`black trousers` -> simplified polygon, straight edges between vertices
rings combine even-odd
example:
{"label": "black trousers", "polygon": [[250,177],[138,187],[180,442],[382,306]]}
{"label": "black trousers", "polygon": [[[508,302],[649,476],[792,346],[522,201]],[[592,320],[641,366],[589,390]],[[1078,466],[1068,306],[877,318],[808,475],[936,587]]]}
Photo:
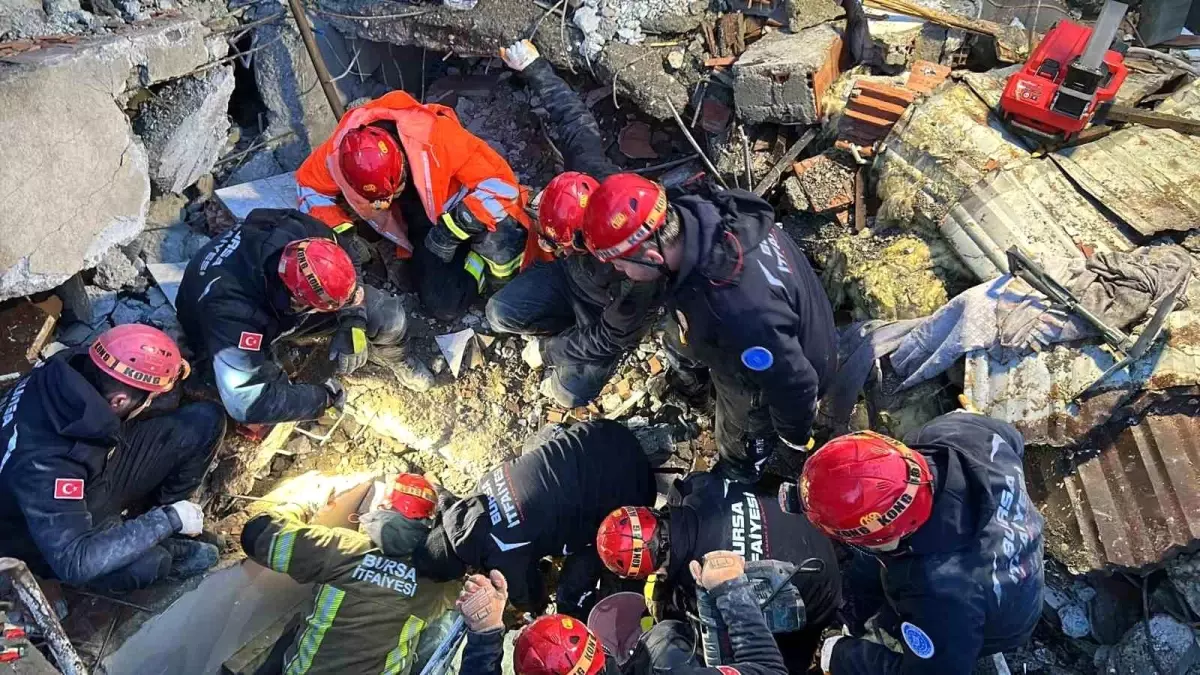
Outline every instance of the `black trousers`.
{"label": "black trousers", "polygon": [[[171,412],[147,419],[135,419],[124,426],[120,442],[94,486],[88,486],[87,505],[97,526],[119,523],[124,511],[135,513],[189,498],[201,483],[225,434],[226,420],[224,409],[213,402],[189,403]],[[172,556],[168,547],[154,546],[131,564],[90,581],[88,587],[101,592],[123,592],[146,587],[166,577],[171,570]]]}
{"label": "black trousers", "polygon": [[[714,431],[721,463],[720,468],[725,477],[741,482],[755,483],[761,475],[763,466],[779,445],[764,394],[761,389],[742,378],[709,370],[715,393],[716,413]],[[671,318],[664,333],[668,359],[673,367],[687,371],[697,377],[703,377],[708,368],[694,358],[690,349],[679,340],[679,325]]]}

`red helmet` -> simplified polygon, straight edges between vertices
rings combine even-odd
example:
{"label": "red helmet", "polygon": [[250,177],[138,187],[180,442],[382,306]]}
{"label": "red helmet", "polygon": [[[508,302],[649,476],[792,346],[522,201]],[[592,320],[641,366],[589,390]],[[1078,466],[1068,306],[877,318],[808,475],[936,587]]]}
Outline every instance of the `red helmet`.
{"label": "red helmet", "polygon": [[801,503],[812,524],[834,538],[847,543],[865,546],[879,546],[910,535],[923,525],[929,517],[933,505],[932,476],[925,458],[898,441],[869,431],[862,431],[833,439],[808,458],[801,476],[799,488]]}
{"label": "red helmet", "polygon": [[159,329],[144,324],[124,324],[106,331],[98,337],[89,349],[90,358],[96,365],[118,381],[135,388],[154,393],[164,393],[170,391],[178,380],[186,378],[190,373],[190,365],[183,359],[175,342]]}
{"label": "red helmet", "polygon": [[392,198],[404,187],[405,181],[403,156],[395,138],[383,129],[367,126],[349,131],[343,136],[338,149],[339,162],[342,173],[349,185],[364,199],[377,203],[376,208],[387,208]]}
{"label": "red helmet", "polygon": [[655,558],[655,542],[659,527],[657,518],[649,508],[626,506],[612,511],[602,522],[598,530],[596,543],[599,556],[609,570],[623,578],[647,579],[659,566]]}
{"label": "red helmet", "polygon": [[626,256],[665,224],[667,211],[666,192],[662,186],[635,174],[625,173],[611,176],[604,180],[591,196],[582,225],[585,242],[588,249],[599,260],[606,262]]}
{"label": "red helmet", "polygon": [[390,496],[390,502],[392,510],[399,512],[407,518],[416,519],[422,519],[429,518],[434,512],[437,502],[437,495],[431,483],[420,475],[409,473],[401,473],[395,479]]}
{"label": "red helmet", "polygon": [[347,253],[333,241],[322,238],[310,238],[291,242],[285,248],[279,263],[278,273],[292,296],[306,305],[321,311],[333,311],[342,307],[354,297],[358,287],[355,268]]}
{"label": "red helmet", "polygon": [[600,186],[594,178],[580,172],[566,172],[558,175],[549,182],[542,194],[538,209],[538,218],[540,229],[545,238],[564,248],[574,247],[574,239],[576,232],[580,229],[591,194]]}
{"label": "red helmet", "polygon": [[598,639],[587,628],[583,622],[560,613],[539,618],[521,632],[516,641],[515,650],[515,670],[518,675],[594,675],[604,669],[606,655]]}

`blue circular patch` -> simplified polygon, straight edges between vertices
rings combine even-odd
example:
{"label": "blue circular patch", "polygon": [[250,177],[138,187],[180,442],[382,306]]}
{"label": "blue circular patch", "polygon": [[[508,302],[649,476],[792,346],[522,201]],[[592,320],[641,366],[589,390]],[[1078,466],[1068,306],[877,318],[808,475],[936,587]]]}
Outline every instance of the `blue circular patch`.
{"label": "blue circular patch", "polygon": [[759,372],[769,369],[773,364],[773,354],[766,347],[755,346],[746,349],[741,355],[741,360],[744,365],[751,370]]}
{"label": "blue circular patch", "polygon": [[904,641],[911,651],[920,658],[925,659],[931,658],[934,654],[935,650],[934,645],[929,637],[922,629],[908,622],[904,622],[901,626],[901,630]]}

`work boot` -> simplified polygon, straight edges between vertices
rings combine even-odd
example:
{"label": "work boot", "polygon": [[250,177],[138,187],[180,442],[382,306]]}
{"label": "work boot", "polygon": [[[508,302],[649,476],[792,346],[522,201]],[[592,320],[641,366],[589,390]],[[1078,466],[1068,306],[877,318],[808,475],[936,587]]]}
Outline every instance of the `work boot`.
{"label": "work boot", "polygon": [[166,549],[172,555],[172,561],[169,578],[177,580],[185,579],[201,573],[213,567],[219,561],[219,549],[214,545],[184,537],[172,536],[163,541],[160,545]]}
{"label": "work boot", "polygon": [[393,346],[372,346],[369,351],[369,361],[377,365],[383,366],[392,371],[401,385],[408,390],[420,393],[430,390],[435,384],[434,376],[425,364],[415,357],[407,354],[403,347]]}

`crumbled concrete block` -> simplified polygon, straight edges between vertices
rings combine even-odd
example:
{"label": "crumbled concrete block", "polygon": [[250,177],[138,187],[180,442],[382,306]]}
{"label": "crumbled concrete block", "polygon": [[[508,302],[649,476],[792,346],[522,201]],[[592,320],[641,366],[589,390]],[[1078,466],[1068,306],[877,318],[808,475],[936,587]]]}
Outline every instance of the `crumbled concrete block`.
{"label": "crumbled concrete block", "polygon": [[744,121],[754,123],[814,124],[821,120],[820,99],[840,70],[845,51],[838,31],[829,25],[821,25],[793,34],[771,33],[749,47],[734,66],[734,97],[738,115]]}
{"label": "crumbled concrete block", "polygon": [[228,66],[210,70],[198,76],[187,77],[168,84],[158,91],[154,99],[143,107],[134,120],[134,129],[143,140],[149,156],[152,183],[159,191],[179,194],[211,170],[226,142],[230,125],[227,113],[234,86],[233,67]]}
{"label": "crumbled concrete block", "polygon": [[1166,673],[1186,673],[1200,662],[1200,649],[1195,632],[1192,628],[1166,615],[1156,615],[1149,620],[1150,648],[1154,653],[1153,659],[1147,648],[1146,631],[1142,622],[1130,629],[1119,644],[1109,652],[1107,661],[1102,672],[1108,675],[1159,672],[1160,666]]}
{"label": "crumbled concrete block", "polygon": [[150,313],[150,307],[145,303],[135,299],[129,298],[125,298],[118,302],[112,314],[111,320],[116,325],[122,325],[142,322],[147,319]]}
{"label": "crumbled concrete block", "polygon": [[138,271],[120,247],[114,247],[108,251],[97,266],[93,282],[99,287],[106,290],[117,291],[133,285],[138,280]]}
{"label": "crumbled concrete block", "polygon": [[211,58],[203,40],[208,31],[195,19],[161,19],[123,33],[8,56],[0,75],[0,129],[0,183],[6,186],[0,197],[0,300],[54,288],[79,271],[95,266],[110,248],[128,243],[142,230],[150,191],[146,153],[133,135],[121,104],[129,88],[179,76]]}

